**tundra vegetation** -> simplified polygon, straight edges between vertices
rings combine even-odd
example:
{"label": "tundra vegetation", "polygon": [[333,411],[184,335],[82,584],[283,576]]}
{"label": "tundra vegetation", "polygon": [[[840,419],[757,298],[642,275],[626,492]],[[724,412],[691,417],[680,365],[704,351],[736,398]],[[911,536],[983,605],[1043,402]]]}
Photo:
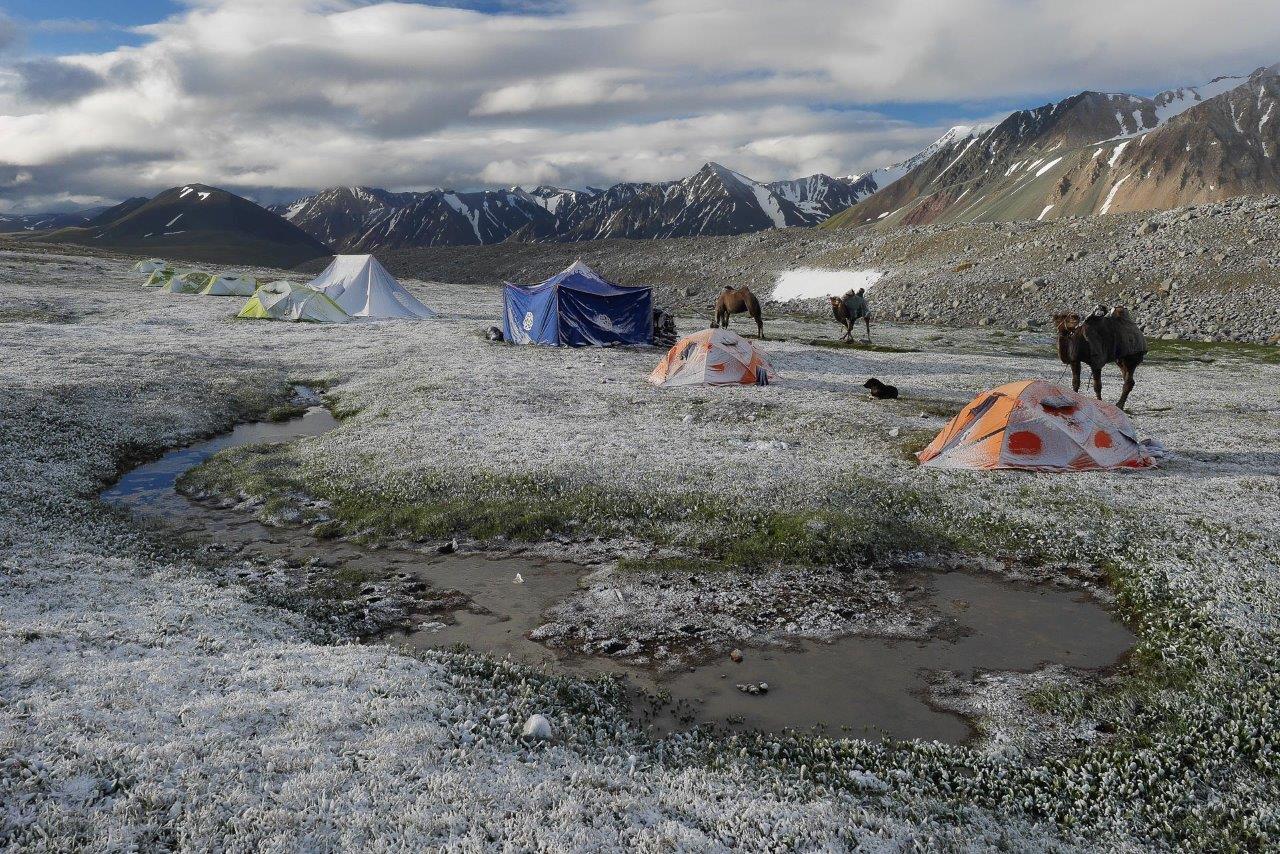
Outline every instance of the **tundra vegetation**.
{"label": "tundra vegetation", "polygon": [[[1047,476],[922,471],[906,455],[980,390],[1032,375],[1062,380],[1051,335],[1032,331],[996,340],[987,329],[951,330],[941,350],[932,328],[879,324],[876,337],[895,350],[808,346],[838,330],[799,319],[769,320],[779,339],[763,342],[782,378],[768,387],[662,390],[644,384],[658,350],[565,351],[490,344],[473,333],[498,313],[496,290],[408,282],[441,320],[323,327],[233,320],[236,301],[143,291],[125,260],[95,255],[0,255],[0,290],[13,318],[0,324],[0,803],[0,842],[13,848],[215,846],[230,833],[245,846],[490,844],[499,840],[530,847],[859,847],[1266,849],[1277,839],[1279,661],[1277,655],[1280,428],[1273,401],[1280,367],[1243,346],[1154,344],[1130,408],[1142,434],[1159,437],[1174,455],[1155,471]],[[184,478],[184,491],[337,539],[444,541],[573,557],[587,550],[625,575],[676,566],[702,568],[724,586],[781,564],[798,572],[883,566],[894,558],[968,560],[985,571],[1075,587],[1111,602],[1139,638],[1131,657],[1113,673],[987,674],[948,688],[980,729],[973,743],[875,742],[807,732],[727,733],[701,729],[655,739],[631,725],[616,681],[586,682],[464,652],[411,652],[379,644],[349,645],[350,633],[318,612],[277,608],[236,576],[239,562],[99,504],[97,493],[128,464],[250,419],[285,414],[290,383],[320,379],[342,426],[320,437],[224,453]],[[899,401],[867,401],[860,383],[873,374],[901,388]],[[532,713],[550,718],[559,738],[531,743],[519,734]]]}

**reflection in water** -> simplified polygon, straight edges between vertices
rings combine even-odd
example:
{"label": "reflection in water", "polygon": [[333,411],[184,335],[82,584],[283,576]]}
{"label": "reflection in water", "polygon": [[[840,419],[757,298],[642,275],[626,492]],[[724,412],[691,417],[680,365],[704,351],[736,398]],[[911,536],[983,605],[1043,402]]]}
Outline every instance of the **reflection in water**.
{"label": "reflection in water", "polygon": [[[367,550],[349,543],[317,540],[301,529],[267,528],[240,511],[207,508],[190,503],[172,489],[178,476],[222,449],[246,444],[283,441],[322,433],[338,425],[327,411],[318,407],[289,422],[247,424],[213,440],[173,451],[128,473],[101,497],[153,515],[195,526],[213,539],[269,558],[286,557],[297,564],[320,558],[327,566],[364,570],[376,577],[408,572],[439,590],[458,590],[473,604],[440,620],[427,617],[422,630],[394,635],[389,639],[422,648],[442,648],[461,643],[472,649],[583,676],[622,674],[648,693],[666,692],[693,710],[694,720],[766,729],[824,727],[832,734],[935,739],[959,743],[971,732],[963,718],[928,705],[925,695],[929,673],[952,670],[965,679],[982,670],[1028,670],[1050,661],[1084,669],[1111,666],[1132,644],[1133,636],[1101,607],[1077,593],[1015,584],[990,577],[954,572],[925,574],[911,578],[927,591],[916,603],[941,615],[948,626],[942,637],[912,641],[853,636],[827,643],[802,641],[786,648],[747,648],[741,664],[722,658],[688,672],[662,676],[602,657],[570,656],[527,639],[546,609],[574,594],[583,570],[576,566],[523,559],[489,560],[479,556],[426,554],[406,549]],[[768,682],[767,695],[743,694],[736,684]]]}

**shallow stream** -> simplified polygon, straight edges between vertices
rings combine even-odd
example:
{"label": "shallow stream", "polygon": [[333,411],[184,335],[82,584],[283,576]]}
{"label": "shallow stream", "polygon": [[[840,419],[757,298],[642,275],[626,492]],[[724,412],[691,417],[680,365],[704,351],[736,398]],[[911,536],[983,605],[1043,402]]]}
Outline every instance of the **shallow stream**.
{"label": "shallow stream", "polygon": [[[205,536],[244,557],[284,558],[296,566],[315,561],[332,571],[349,566],[375,576],[408,575],[436,589],[457,591],[469,601],[445,615],[424,615],[416,629],[378,638],[426,649],[456,645],[578,675],[623,674],[637,690],[637,698],[670,695],[668,705],[638,699],[636,711],[659,730],[694,722],[768,729],[824,727],[832,735],[935,739],[958,744],[972,735],[971,725],[958,714],[937,708],[926,701],[929,676],[948,670],[967,680],[982,671],[1026,671],[1050,662],[1087,670],[1114,664],[1133,644],[1133,635],[1103,608],[1081,593],[1012,583],[992,576],[954,572],[917,573],[902,580],[924,588],[912,605],[932,610],[946,629],[921,642],[854,635],[829,642],[802,640],[785,647],[745,648],[742,663],[725,658],[675,674],[659,674],[600,656],[571,655],[527,639],[528,633],[543,623],[542,612],[572,595],[586,570],[575,565],[522,558],[489,559],[477,554],[444,555],[404,548],[368,549],[348,542],[317,539],[304,529],[266,526],[244,511],[213,508],[187,500],[173,488],[179,476],[221,450],[247,444],[287,441],[328,431],[338,424],[326,409],[314,407],[303,416],[280,423],[247,423],[222,436],[168,453],[123,475],[101,498]],[[745,694],[736,685],[767,683],[767,694]]]}

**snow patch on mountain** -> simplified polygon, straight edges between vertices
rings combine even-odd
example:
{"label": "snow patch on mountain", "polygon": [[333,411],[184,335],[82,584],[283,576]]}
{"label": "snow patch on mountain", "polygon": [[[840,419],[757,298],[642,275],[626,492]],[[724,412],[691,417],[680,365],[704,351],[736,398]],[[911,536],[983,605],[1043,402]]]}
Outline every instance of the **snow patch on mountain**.
{"label": "snow patch on mountain", "polygon": [[872,171],[861,176],[849,176],[853,180],[869,178],[873,185],[871,192],[879,191],[890,185],[949,145],[966,139],[987,129],[985,125],[972,126],[959,125],[953,127],[932,143],[908,159]]}

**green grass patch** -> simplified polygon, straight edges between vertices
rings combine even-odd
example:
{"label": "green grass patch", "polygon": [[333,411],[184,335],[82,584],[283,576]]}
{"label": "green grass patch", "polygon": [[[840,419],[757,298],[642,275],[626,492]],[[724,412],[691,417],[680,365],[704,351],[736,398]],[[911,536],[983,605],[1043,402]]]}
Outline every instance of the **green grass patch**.
{"label": "green grass patch", "polygon": [[916,454],[924,449],[934,438],[937,434],[936,430],[924,428],[916,428],[901,432],[898,438],[900,458],[913,462],[917,461]]}
{"label": "green grass patch", "polygon": [[857,341],[844,341],[837,339],[811,339],[803,342],[813,346],[837,349],[843,349],[890,353],[906,353],[921,352],[917,349]]}
{"label": "green grass patch", "polygon": [[[960,545],[979,541],[983,552],[1000,551],[1020,541],[1015,531],[1007,530],[998,543],[991,537],[1004,529],[991,525],[959,525],[948,517],[936,499],[925,499],[908,489],[848,473],[832,484],[824,508],[767,508],[771,502],[762,498],[743,503],[713,493],[685,492],[657,495],[570,485],[556,480],[473,472],[460,481],[456,476],[424,479],[390,493],[374,482],[359,484],[302,471],[287,445],[246,446],[222,452],[179,478],[178,489],[191,496],[253,496],[271,517],[289,518],[289,509],[302,524],[322,525],[325,537],[347,536],[364,541],[403,539],[431,542],[462,535],[486,541],[503,539],[536,543],[557,535],[627,537],[681,549],[700,561],[747,567],[780,564],[859,565],[881,550],[955,551]],[[322,512],[304,505],[303,496],[323,499],[329,504]],[[923,446],[928,431],[922,430],[905,440]]]}
{"label": "green grass patch", "polygon": [[1268,345],[1242,342],[1206,342],[1202,341],[1149,339],[1146,360],[1161,363],[1193,362],[1212,363],[1222,359],[1268,364],[1280,364],[1280,347]]}
{"label": "green grass patch", "polygon": [[294,418],[300,417],[307,412],[308,407],[300,404],[286,404],[274,407],[267,412],[264,420],[276,423],[287,421]]}

